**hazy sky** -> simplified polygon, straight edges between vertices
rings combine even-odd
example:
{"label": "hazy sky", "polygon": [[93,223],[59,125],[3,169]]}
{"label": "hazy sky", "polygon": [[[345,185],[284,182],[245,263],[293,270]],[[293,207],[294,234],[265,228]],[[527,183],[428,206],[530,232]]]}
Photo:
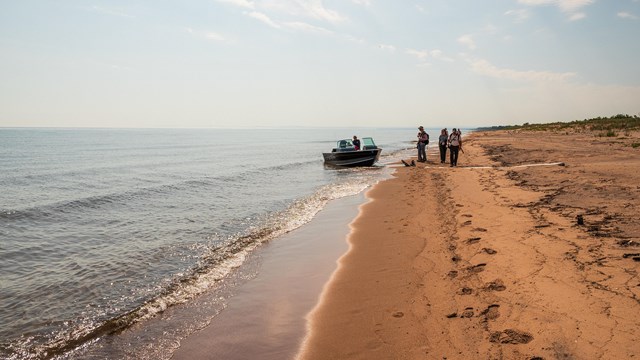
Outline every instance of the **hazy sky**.
{"label": "hazy sky", "polygon": [[473,126],[573,120],[621,113],[640,114],[640,0],[182,0],[104,0],[0,0],[0,126],[133,127],[407,126]]}

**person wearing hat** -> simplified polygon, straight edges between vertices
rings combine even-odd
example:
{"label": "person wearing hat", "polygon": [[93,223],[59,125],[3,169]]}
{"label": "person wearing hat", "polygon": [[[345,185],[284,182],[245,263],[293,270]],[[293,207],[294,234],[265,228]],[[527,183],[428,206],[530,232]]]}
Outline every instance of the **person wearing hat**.
{"label": "person wearing hat", "polygon": [[418,142],[417,146],[418,152],[418,162],[426,162],[427,160],[426,151],[427,145],[429,142],[429,136],[425,131],[423,127],[424,126],[419,126],[418,130],[419,130],[417,137],[418,137]]}

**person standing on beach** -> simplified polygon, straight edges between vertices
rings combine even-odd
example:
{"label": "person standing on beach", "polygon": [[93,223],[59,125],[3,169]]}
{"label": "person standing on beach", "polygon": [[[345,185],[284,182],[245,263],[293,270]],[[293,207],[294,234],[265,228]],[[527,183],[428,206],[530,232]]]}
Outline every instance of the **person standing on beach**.
{"label": "person standing on beach", "polygon": [[439,146],[441,163],[444,164],[446,159],[447,146],[448,140],[448,136],[447,129],[445,128],[441,130],[441,133],[439,137]]}
{"label": "person standing on beach", "polygon": [[457,166],[458,155],[459,151],[462,146],[462,140],[459,132],[454,128],[453,129],[448,141],[450,150],[450,167]]}
{"label": "person standing on beach", "polygon": [[417,135],[418,139],[418,145],[417,143],[418,153],[418,162],[426,162],[427,160],[426,151],[427,145],[429,141],[429,136],[425,131],[423,127],[424,126],[419,126],[419,131]]}
{"label": "person standing on beach", "polygon": [[360,150],[360,147],[361,143],[359,139],[354,134],[353,138],[352,143],[355,149],[356,150]]}

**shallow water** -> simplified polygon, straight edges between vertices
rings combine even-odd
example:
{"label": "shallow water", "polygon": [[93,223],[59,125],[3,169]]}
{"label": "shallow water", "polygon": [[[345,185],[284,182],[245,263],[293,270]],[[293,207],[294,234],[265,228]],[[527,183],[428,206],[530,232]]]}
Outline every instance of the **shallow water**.
{"label": "shallow water", "polygon": [[[195,302],[235,269],[242,268],[247,253],[264,241],[271,240],[309,221],[329,200],[358,193],[390,173],[387,167],[344,169],[324,168],[321,153],[330,150],[337,139],[351,136],[354,131],[344,129],[210,130],[0,129],[0,316],[0,358],[44,358],[73,356],[73,349],[87,349],[104,340],[104,336],[143,324],[176,304]],[[358,129],[356,134],[374,137],[383,151],[381,164],[392,161],[406,148],[412,148],[414,129]],[[209,298],[211,317],[224,305],[222,290]]]}

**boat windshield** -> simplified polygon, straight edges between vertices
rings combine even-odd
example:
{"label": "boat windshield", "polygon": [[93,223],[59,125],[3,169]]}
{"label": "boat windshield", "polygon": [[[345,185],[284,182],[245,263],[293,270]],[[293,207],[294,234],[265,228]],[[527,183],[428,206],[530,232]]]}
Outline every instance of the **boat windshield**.
{"label": "boat windshield", "polygon": [[343,149],[353,147],[352,141],[348,139],[344,139],[337,142],[337,148],[339,148]]}
{"label": "boat windshield", "polygon": [[376,145],[371,137],[364,137],[366,138],[362,138],[363,148],[372,149],[373,149],[377,148]]}

